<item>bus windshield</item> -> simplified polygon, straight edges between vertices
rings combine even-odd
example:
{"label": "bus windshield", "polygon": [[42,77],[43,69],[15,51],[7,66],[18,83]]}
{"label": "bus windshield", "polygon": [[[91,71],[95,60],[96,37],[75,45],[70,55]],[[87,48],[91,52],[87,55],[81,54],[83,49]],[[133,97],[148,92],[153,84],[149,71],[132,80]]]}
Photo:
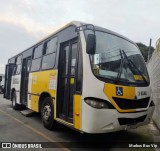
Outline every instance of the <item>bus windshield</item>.
{"label": "bus windshield", "polygon": [[[104,32],[99,31],[95,31],[96,39],[96,50],[94,55],[90,55],[91,64],[93,72],[98,77],[110,79],[114,81],[124,81],[134,83],[148,83],[149,81],[148,73],[146,67],[144,60],[137,46],[130,42],[118,36]],[[86,37],[91,31],[85,31]]]}

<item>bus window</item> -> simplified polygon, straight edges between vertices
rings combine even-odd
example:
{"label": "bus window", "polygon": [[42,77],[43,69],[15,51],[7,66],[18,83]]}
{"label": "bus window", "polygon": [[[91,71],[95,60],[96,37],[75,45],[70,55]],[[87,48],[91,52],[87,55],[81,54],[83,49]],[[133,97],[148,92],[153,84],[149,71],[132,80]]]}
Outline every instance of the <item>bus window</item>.
{"label": "bus window", "polygon": [[33,58],[35,59],[41,57],[42,56],[43,46],[42,44],[40,45],[34,49],[34,54]]}
{"label": "bus window", "polygon": [[18,56],[17,59],[16,64],[21,64],[22,60],[22,55]]}
{"label": "bus window", "polygon": [[51,52],[56,52],[57,44],[57,37],[56,37],[52,39],[47,42],[46,47],[46,54],[53,53]]}
{"label": "bus window", "polygon": [[38,46],[34,49],[33,59],[35,60],[32,60],[31,71],[36,71],[40,70],[41,61],[41,57],[43,53],[43,45],[42,44]]}
{"label": "bus window", "polygon": [[31,61],[32,60],[28,59],[27,70],[28,74],[30,70]]}
{"label": "bus window", "polygon": [[76,55],[77,51],[77,43],[73,44],[72,45],[72,49],[71,62],[71,69],[70,67],[71,70],[70,71],[71,75],[75,75],[75,71],[76,61],[77,55],[76,57],[77,53]]}
{"label": "bus window", "polygon": [[47,55],[43,56],[42,63],[42,70],[49,69],[53,68],[55,63],[55,61],[56,53],[54,53]]}
{"label": "bus window", "polygon": [[21,73],[21,67],[22,59],[22,55],[21,55],[17,57],[16,60],[16,66],[15,66],[13,71],[13,75],[16,75]]}
{"label": "bus window", "polygon": [[68,61],[69,57],[68,58],[69,54],[69,47],[68,44],[65,48],[64,46],[63,60],[62,59],[63,65],[62,75],[67,75],[68,73],[68,67],[69,59]]}
{"label": "bus window", "polygon": [[15,74],[20,74],[21,70],[21,64],[17,65]]}
{"label": "bus window", "polygon": [[32,60],[31,71],[38,71],[40,68],[41,62],[41,58],[37,58],[37,59]]}

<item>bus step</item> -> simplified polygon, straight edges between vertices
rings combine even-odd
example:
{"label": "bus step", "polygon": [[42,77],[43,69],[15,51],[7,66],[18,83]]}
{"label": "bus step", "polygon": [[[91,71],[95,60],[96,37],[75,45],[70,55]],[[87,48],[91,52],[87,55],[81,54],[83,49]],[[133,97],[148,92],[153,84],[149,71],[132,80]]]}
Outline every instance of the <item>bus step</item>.
{"label": "bus step", "polygon": [[35,114],[35,111],[28,109],[26,110],[24,110],[20,111],[22,115],[27,116],[25,117],[29,117],[33,116],[34,112]]}

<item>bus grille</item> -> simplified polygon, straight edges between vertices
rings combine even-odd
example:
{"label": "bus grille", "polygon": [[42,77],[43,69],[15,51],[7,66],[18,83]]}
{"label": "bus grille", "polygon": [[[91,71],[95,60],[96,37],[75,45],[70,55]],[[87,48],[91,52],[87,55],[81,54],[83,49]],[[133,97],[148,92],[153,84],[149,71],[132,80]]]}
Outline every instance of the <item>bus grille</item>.
{"label": "bus grille", "polygon": [[135,100],[126,99],[113,97],[113,99],[117,105],[118,105],[120,109],[131,109],[146,108],[147,107],[150,99],[150,97],[145,98],[141,99]]}
{"label": "bus grille", "polygon": [[136,118],[118,118],[119,124],[122,125],[127,125],[139,123],[144,121],[146,117],[146,115]]}

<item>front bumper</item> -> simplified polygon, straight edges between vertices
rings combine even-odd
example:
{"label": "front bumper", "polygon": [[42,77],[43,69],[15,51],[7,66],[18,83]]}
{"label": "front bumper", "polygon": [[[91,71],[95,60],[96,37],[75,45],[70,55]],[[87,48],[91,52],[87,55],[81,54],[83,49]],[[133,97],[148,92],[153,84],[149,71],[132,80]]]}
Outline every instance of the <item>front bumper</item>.
{"label": "front bumper", "polygon": [[[81,129],[83,132],[90,133],[104,133],[117,131],[124,130],[131,128],[135,128],[149,123],[152,117],[154,109],[154,106],[149,107],[148,110],[141,112],[124,113],[120,113],[115,109],[97,109],[93,108],[87,104],[83,101],[82,102],[82,122]],[[123,122],[121,123],[119,119],[122,119]],[[125,122],[126,120],[126,124]]]}

